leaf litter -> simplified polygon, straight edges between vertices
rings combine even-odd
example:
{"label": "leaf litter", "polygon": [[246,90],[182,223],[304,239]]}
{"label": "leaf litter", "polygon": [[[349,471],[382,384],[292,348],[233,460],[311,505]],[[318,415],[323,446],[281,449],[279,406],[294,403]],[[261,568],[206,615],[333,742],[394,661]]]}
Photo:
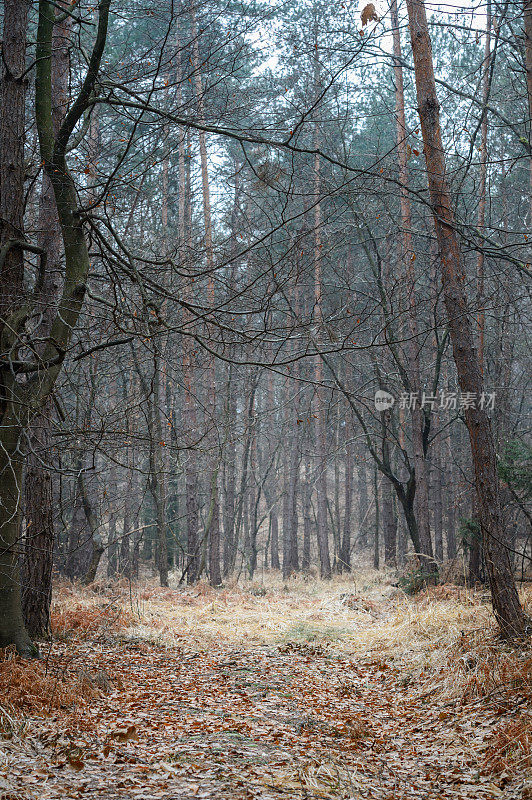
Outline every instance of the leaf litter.
{"label": "leaf litter", "polygon": [[140,589],[133,603],[128,587],[57,588],[54,613],[60,635],[40,662],[24,662],[8,652],[0,664],[1,728],[0,798],[76,798],[90,795],[91,800],[182,798],[326,800],[330,798],[389,800],[470,798],[532,798],[532,651],[502,644],[496,640],[489,610],[480,594],[441,586],[409,599],[370,576],[353,592],[353,582],[336,579],[328,584],[266,580],[264,596],[248,584],[215,591],[204,585],[180,590],[159,589],[150,583]]}

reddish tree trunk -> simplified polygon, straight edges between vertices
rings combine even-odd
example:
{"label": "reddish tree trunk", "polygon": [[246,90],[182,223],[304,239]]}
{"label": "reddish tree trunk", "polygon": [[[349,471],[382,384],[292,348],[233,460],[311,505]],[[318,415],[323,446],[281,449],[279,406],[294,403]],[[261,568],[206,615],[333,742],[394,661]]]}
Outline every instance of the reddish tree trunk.
{"label": "reddish tree trunk", "polygon": [[501,630],[505,635],[524,634],[527,620],[520,604],[511,569],[501,508],[494,444],[489,416],[480,403],[483,387],[482,375],[474,345],[473,326],[464,288],[465,278],[459,243],[455,230],[453,206],[447,181],[447,172],[440,126],[440,117],[433,66],[431,43],[423,0],[407,0],[418,104],[431,204],[440,252],[442,286],[459,386],[462,393],[471,392],[477,401],[474,408],[465,408],[464,415],[469,434],[486,567],[489,580],[494,611]]}
{"label": "reddish tree trunk", "polygon": [[416,258],[412,240],[412,224],[407,161],[407,134],[404,99],[404,89],[401,46],[397,6],[397,0],[392,0],[391,11],[393,31],[395,95],[397,130],[397,151],[400,186],[401,223],[403,230],[402,256],[406,277],[407,305],[409,328],[408,359],[409,389],[417,398],[412,407],[412,441],[416,486],[415,502],[419,542],[424,571],[429,574],[436,572],[436,565],[434,561],[430,527],[429,504],[429,477],[423,439],[424,415],[419,403],[420,385],[420,347],[418,333],[415,266]]}

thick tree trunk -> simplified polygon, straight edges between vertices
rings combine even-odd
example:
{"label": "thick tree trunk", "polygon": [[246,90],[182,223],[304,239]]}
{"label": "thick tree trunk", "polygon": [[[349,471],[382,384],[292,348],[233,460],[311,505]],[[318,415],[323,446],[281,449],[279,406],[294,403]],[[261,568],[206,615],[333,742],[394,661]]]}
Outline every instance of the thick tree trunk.
{"label": "thick tree trunk", "polygon": [[[24,169],[26,70],[26,43],[29,3],[24,0],[5,0],[4,7],[0,93],[0,252],[2,256],[0,267],[0,313],[1,353],[3,362],[12,356],[11,348],[17,351],[17,328],[11,325],[4,327],[4,323],[20,309],[24,301],[24,260],[22,247],[17,243],[24,239]],[[10,401],[13,392],[10,364],[1,371],[0,394],[2,410],[0,445],[0,646],[15,645],[18,651],[25,656],[33,656],[38,654],[24,625],[21,601],[19,563],[21,540],[22,463],[18,451],[24,426],[18,419],[18,411]]]}
{"label": "thick tree trunk", "polygon": [[[27,437],[27,452],[25,476],[25,513],[26,527],[25,546],[21,573],[23,613],[31,637],[43,637],[49,635],[52,572],[54,539],[53,495],[52,478],[52,439],[51,430],[54,411],[53,402],[49,399],[32,424]],[[41,295],[41,323],[35,334],[44,338],[49,332],[60,289],[60,284],[62,244],[53,191],[48,175],[44,174],[39,213],[40,245],[47,254],[47,260],[50,267]]]}
{"label": "thick tree trunk", "polygon": [[21,566],[22,603],[24,619],[27,629],[32,638],[42,638],[50,635],[50,609],[52,594],[52,576],[54,541],[53,497],[51,470],[48,465],[52,450],[51,426],[49,416],[52,412],[52,404],[48,402],[42,414],[34,421],[29,438],[30,451],[27,456],[24,485],[26,502],[25,521],[26,526],[23,559]]}
{"label": "thick tree trunk", "polygon": [[455,229],[453,208],[447,181],[447,172],[439,119],[439,109],[433,67],[431,43],[423,0],[407,0],[417,94],[430,196],[440,253],[443,292],[459,386],[462,393],[471,392],[476,399],[475,407],[465,409],[464,416],[469,433],[485,558],[495,616],[503,634],[508,635],[524,634],[527,620],[520,604],[512,573],[506,542],[499,492],[494,444],[489,417],[480,402],[483,391],[483,382],[473,339],[473,327],[465,293],[465,278],[459,243]]}
{"label": "thick tree trunk", "polygon": [[0,452],[0,478],[2,486],[2,502],[0,506],[0,647],[15,646],[21,655],[32,657],[38,655],[38,650],[33,644],[25,627],[22,612],[18,564],[20,543],[21,504],[22,484],[22,463],[16,451],[18,432],[12,427],[12,446],[9,450],[5,448],[6,440],[5,431],[2,439],[3,447]]}
{"label": "thick tree trunk", "polygon": [[6,318],[23,303],[24,262],[23,249],[19,244],[24,237],[24,166],[26,75],[26,44],[28,13],[31,4],[26,0],[4,0],[4,8],[0,96],[0,248],[10,243],[0,266],[0,320],[2,328]]}

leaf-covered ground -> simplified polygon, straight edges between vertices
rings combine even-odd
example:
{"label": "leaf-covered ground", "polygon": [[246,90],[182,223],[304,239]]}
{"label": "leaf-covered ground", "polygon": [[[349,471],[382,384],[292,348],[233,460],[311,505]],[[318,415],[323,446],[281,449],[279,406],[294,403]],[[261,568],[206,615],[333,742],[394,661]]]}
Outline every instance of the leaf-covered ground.
{"label": "leaf-covered ground", "polygon": [[480,597],[449,590],[411,600],[370,585],[355,591],[351,583],[314,587],[303,585],[273,586],[261,597],[262,589],[213,592],[205,587],[180,591],[148,589],[129,601],[127,590],[114,587],[95,593],[61,589],[54,617],[57,640],[38,665],[22,664],[8,654],[0,672],[1,687],[6,699],[0,780],[0,798],[152,798],[374,798],[380,800],[415,798],[532,798],[530,705],[532,678],[532,653],[504,648],[493,640],[488,609]]}

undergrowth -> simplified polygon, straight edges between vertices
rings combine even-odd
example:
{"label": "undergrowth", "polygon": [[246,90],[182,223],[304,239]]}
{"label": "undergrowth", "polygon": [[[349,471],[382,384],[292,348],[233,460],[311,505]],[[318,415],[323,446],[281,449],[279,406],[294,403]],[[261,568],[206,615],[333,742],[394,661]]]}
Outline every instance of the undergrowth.
{"label": "undergrowth", "polygon": [[[30,661],[22,659],[11,650],[3,650],[0,666],[0,695],[7,707],[4,713],[4,729],[11,730],[18,711],[28,715],[38,715],[56,709],[70,709],[97,697],[100,691],[95,680],[89,677],[83,669],[78,669],[68,662],[61,666],[56,661],[52,666],[47,660],[37,661]],[[7,710],[8,706],[11,710],[11,715]]]}

